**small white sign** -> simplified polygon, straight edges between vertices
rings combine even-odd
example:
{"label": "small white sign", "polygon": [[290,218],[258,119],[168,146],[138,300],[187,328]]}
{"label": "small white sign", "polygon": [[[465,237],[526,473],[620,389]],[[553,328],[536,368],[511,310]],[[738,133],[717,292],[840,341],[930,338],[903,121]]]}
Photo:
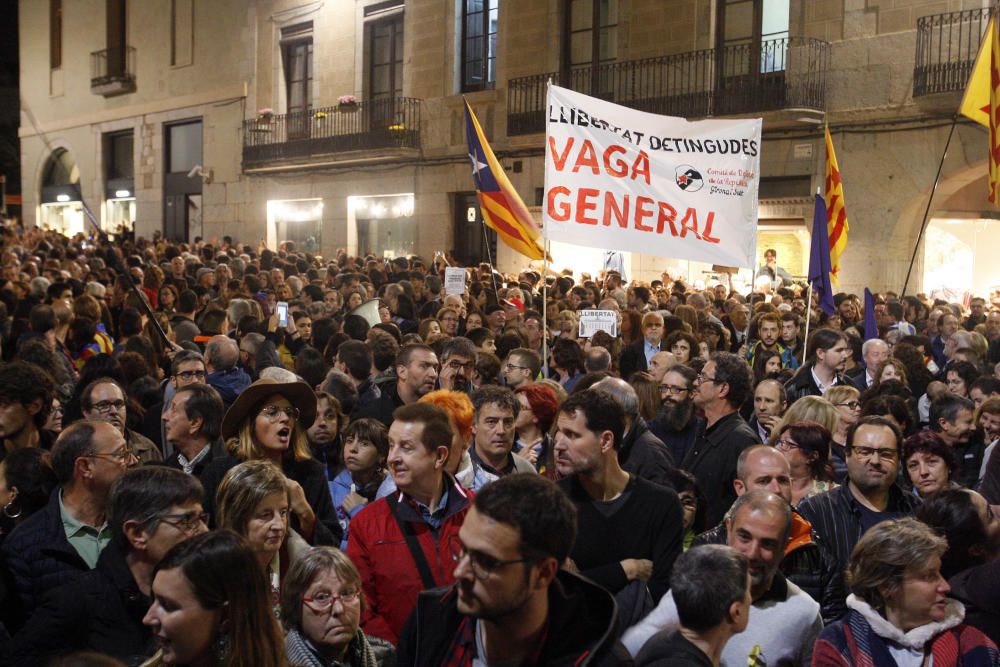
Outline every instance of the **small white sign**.
{"label": "small white sign", "polygon": [[461,295],[465,294],[467,273],[465,267],[445,267],[445,293],[448,295]]}
{"label": "small white sign", "polygon": [[587,309],[579,312],[579,337],[585,338],[589,338],[599,331],[605,331],[613,337],[617,337],[617,315],[615,311],[607,310],[595,310]]}
{"label": "small white sign", "polygon": [[803,143],[793,145],[793,155],[794,159],[808,159],[813,157],[813,145],[810,143]]}

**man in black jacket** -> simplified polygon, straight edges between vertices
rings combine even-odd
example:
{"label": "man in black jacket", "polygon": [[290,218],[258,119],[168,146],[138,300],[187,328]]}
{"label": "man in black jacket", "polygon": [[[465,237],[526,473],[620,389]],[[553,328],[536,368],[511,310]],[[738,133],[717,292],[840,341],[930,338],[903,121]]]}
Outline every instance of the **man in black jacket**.
{"label": "man in black jacket", "polygon": [[566,664],[606,665],[619,664],[615,655],[615,606],[611,595],[587,580],[559,568],[569,555],[576,534],[575,508],[554,483],[536,475],[512,475],[494,482],[477,494],[457,536],[447,545],[455,564],[455,585],[422,592],[399,641],[398,660],[401,665],[484,664]]}
{"label": "man in black jacket", "polygon": [[138,462],[118,428],[105,421],[82,420],[71,425],[61,433],[52,452],[52,465],[60,486],[51,496],[48,505],[16,528],[3,543],[2,552],[5,567],[14,584],[14,592],[4,603],[4,616],[8,629],[14,629],[29,618],[45,593],[61,587],[96,566],[101,551],[111,539],[106,517],[106,505],[112,483],[130,466]]}
{"label": "man in black jacket", "polygon": [[[790,540],[786,546],[780,569],[783,575],[798,586],[820,604],[823,621],[828,624],[840,618],[846,611],[845,603],[847,594],[837,560],[815,534],[808,522],[793,509],[793,516]],[[772,446],[759,445],[746,448],[739,458],[734,486],[738,497],[754,490],[770,491],[791,503],[790,467],[783,455]],[[717,526],[696,537],[692,545],[727,543],[726,524],[724,520]]]}
{"label": "man in black jacket", "polygon": [[674,469],[672,456],[666,446],[648,427],[646,422],[639,413],[639,400],[634,388],[623,380],[618,378],[608,377],[594,384],[593,389],[607,393],[621,405],[625,413],[625,431],[618,455],[620,465],[626,471],[663,486],[671,487],[671,475]]}
{"label": "man in black jacket", "polygon": [[843,374],[845,363],[852,353],[847,337],[842,331],[830,328],[819,328],[811,334],[808,342],[806,363],[798,369],[796,375],[785,384],[788,405],[805,396],[822,396],[825,390],[835,385],[846,384],[850,382]]}
{"label": "man in black jacket", "polygon": [[649,366],[649,360],[658,352],[663,351],[664,318],[657,313],[649,312],[642,317],[642,339],[636,341],[622,351],[619,364],[621,377],[627,380],[634,372],[647,370]]}
{"label": "man in black jacket", "polygon": [[736,477],[738,457],[744,449],[760,442],[757,434],[742,418],[738,411],[752,393],[752,374],[749,367],[741,357],[732,353],[718,352],[705,365],[695,382],[694,403],[705,412],[705,426],[697,435],[694,443],[680,466],[695,476],[708,498],[706,518],[709,526],[719,523],[737,497],[732,484]]}
{"label": "man in black jacket", "polygon": [[16,636],[10,650],[9,663],[22,666],[43,665],[58,655],[86,649],[112,656],[128,664],[137,664],[156,651],[150,630],[141,622],[150,604],[152,576],[156,564],[175,544],[207,530],[201,502],[204,489],[195,477],[165,466],[146,466],[128,471],[114,484],[109,504],[109,519],[113,541],[102,553],[95,569],[66,586],[51,591],[26,625]]}
{"label": "man in black jacket", "polygon": [[391,425],[395,409],[415,402],[424,395],[435,389],[440,367],[436,353],[427,345],[415,344],[403,347],[399,352],[395,361],[396,380],[379,383],[380,394],[362,403],[360,399],[351,416],[352,421],[363,418],[374,418],[387,426]]}

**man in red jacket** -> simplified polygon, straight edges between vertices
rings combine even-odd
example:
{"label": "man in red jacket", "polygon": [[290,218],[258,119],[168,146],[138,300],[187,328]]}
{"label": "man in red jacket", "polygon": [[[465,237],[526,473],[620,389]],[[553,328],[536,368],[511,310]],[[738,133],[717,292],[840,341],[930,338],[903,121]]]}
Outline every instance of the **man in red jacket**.
{"label": "man in red jacket", "polygon": [[368,505],[352,521],[347,553],[360,572],[367,606],[361,620],[365,632],[396,644],[407,619],[414,607],[421,590],[454,583],[454,564],[449,555],[447,545],[458,532],[470,506],[472,492],[464,489],[444,469],[452,440],[452,430],[446,413],[439,407],[424,403],[416,403],[396,408],[388,435],[389,442],[388,467],[399,491]]}

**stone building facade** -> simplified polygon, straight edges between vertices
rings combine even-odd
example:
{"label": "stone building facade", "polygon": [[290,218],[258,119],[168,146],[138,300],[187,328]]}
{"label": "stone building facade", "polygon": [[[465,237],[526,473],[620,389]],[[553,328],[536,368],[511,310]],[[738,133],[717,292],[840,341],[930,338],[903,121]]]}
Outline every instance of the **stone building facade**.
{"label": "stone building facade", "polygon": [[[645,110],[694,117],[710,115],[761,116],[764,120],[758,257],[770,246],[793,274],[805,273],[813,194],[823,181],[823,123],[829,124],[842,170],[851,232],[843,263],[843,289],[901,289],[916,243],[925,206],[991,3],[978,0],[130,0],[21,0],[22,187],[25,222],[81,231],[83,222],[75,186],[108,229],[129,222],[141,236],[160,232],[175,238],[232,236],[245,242],[293,240],[328,257],[343,246],[353,252],[430,255],[451,248],[466,263],[490,257],[504,269],[520,265],[517,257],[485,236],[475,204],[465,141],[462,94],[469,100],[512,182],[530,207],[540,205],[544,171],[542,110],[546,79]],[[934,239],[949,237],[974,258],[976,290],[992,285],[993,275],[976,257],[992,233],[986,198],[986,133],[980,126],[958,122],[931,210]],[[712,276],[711,266],[637,254],[629,259],[630,277],[651,279],[666,270],[698,281]],[[591,269],[600,251],[556,254],[556,268]],[[924,249],[920,249],[909,292],[924,288]]]}

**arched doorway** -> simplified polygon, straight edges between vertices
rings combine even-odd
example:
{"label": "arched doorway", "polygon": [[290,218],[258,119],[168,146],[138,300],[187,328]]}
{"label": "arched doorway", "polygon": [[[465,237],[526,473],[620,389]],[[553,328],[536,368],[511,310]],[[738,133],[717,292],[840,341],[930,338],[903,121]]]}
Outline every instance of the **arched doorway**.
{"label": "arched doorway", "polygon": [[63,148],[56,148],[48,158],[42,171],[39,226],[71,236],[85,231],[85,221],[79,187],[80,176],[78,166],[69,151]]}

